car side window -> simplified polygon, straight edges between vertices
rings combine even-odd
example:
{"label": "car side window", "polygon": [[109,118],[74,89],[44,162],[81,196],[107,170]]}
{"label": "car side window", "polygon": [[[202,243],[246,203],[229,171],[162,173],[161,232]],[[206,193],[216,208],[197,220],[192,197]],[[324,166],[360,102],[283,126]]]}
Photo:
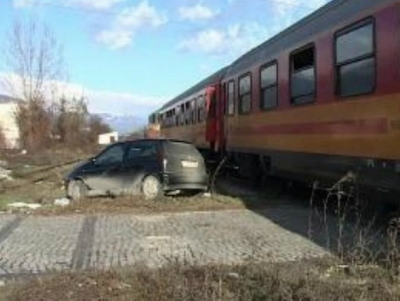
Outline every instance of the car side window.
{"label": "car side window", "polygon": [[122,163],[123,159],[124,151],[124,147],[121,143],[111,147],[106,150],[96,158],[96,164],[101,165],[108,165],[113,164]]}
{"label": "car side window", "polygon": [[148,141],[143,141],[145,142],[139,142],[130,144],[128,147],[127,155],[127,159],[128,161],[137,159],[142,158],[152,157],[156,155],[157,153],[156,143]]}

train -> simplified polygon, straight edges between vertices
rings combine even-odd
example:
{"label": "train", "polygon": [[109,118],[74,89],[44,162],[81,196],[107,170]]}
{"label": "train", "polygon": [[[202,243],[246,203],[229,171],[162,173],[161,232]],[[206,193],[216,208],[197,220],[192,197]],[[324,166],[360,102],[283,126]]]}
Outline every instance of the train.
{"label": "train", "polygon": [[353,174],[359,183],[384,191],[400,191],[400,0],[333,0],[309,15],[243,55],[229,65],[219,70],[160,107],[149,118],[149,124],[158,124],[160,137],[182,139],[193,142],[205,154],[228,158],[235,164],[242,175],[255,181],[264,175],[275,175],[305,181],[320,181],[333,182],[348,174]]}

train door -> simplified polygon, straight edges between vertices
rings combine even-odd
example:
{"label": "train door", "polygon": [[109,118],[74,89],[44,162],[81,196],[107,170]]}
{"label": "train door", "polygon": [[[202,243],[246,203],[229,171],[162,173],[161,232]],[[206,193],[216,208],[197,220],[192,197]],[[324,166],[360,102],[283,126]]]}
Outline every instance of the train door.
{"label": "train door", "polygon": [[216,102],[217,108],[217,138],[216,151],[223,151],[225,148],[225,122],[224,117],[225,119],[226,101],[226,95],[225,86],[221,84],[218,84],[216,88],[216,92],[217,98]]}
{"label": "train door", "polygon": [[217,136],[217,125],[216,118],[217,110],[216,91],[215,87],[211,86],[213,87],[208,87],[206,90],[205,100],[206,104],[206,141],[209,142],[209,143],[211,150],[214,150],[216,140]]}

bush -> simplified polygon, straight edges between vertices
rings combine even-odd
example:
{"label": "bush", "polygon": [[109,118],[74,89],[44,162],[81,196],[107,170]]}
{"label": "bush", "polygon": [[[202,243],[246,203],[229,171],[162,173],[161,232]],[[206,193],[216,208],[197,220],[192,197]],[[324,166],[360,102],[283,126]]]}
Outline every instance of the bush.
{"label": "bush", "polygon": [[21,147],[31,152],[41,151],[47,148],[56,146],[61,148],[86,149],[91,149],[97,145],[97,139],[99,134],[105,133],[111,131],[110,127],[98,116],[94,116],[90,115],[84,98],[78,98],[67,99],[63,97],[51,106],[47,106],[44,101],[36,99],[25,102],[21,102],[18,106],[15,117],[19,128],[21,144]]}
{"label": "bush", "polygon": [[45,148],[49,145],[51,134],[51,116],[43,101],[39,99],[33,99],[26,102],[19,102],[16,114],[16,121],[19,128],[21,147],[30,151],[37,151]]}
{"label": "bush", "polygon": [[6,139],[2,128],[1,127],[0,125],[0,149],[5,149],[7,145],[6,144]]}

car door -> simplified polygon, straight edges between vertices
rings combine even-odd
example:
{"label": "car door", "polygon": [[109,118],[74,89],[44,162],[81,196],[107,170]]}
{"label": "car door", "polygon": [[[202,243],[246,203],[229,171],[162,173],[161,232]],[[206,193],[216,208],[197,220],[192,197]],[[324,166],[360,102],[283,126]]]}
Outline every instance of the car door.
{"label": "car door", "polygon": [[134,185],[138,186],[142,180],[144,176],[150,174],[159,173],[161,167],[159,157],[159,144],[157,140],[145,140],[141,141],[138,141],[127,143],[127,147],[126,154],[124,161],[124,173],[127,175],[125,185],[128,187]]}
{"label": "car door", "polygon": [[83,179],[88,186],[93,190],[106,191],[112,191],[117,190],[121,188],[123,184],[123,159],[125,154],[126,148],[125,144],[120,143],[111,146],[103,151],[97,156],[93,158],[92,163],[86,168],[82,171],[82,175]]}

